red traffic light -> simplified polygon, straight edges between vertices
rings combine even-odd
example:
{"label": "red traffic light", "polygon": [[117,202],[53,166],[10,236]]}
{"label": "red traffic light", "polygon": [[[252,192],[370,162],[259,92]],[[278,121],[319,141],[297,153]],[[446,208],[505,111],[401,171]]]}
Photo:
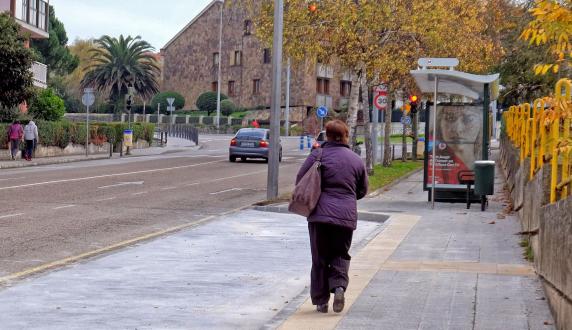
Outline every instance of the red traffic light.
{"label": "red traffic light", "polygon": [[418,97],[416,95],[412,95],[409,97],[409,101],[412,103],[416,103],[418,101]]}

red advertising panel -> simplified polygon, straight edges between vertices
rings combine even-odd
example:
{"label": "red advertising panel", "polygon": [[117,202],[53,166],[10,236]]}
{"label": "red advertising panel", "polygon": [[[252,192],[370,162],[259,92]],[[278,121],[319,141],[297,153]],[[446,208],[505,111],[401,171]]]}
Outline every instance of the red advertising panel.
{"label": "red advertising panel", "polygon": [[[483,106],[453,105],[437,106],[437,117],[436,150],[435,173],[436,184],[440,187],[446,188],[450,187],[452,188],[460,184],[458,177],[460,171],[473,170],[474,161],[482,159],[483,127]],[[427,142],[428,159],[426,173],[426,186],[431,187],[433,178],[432,168],[433,156],[433,119],[429,120],[429,132]]]}

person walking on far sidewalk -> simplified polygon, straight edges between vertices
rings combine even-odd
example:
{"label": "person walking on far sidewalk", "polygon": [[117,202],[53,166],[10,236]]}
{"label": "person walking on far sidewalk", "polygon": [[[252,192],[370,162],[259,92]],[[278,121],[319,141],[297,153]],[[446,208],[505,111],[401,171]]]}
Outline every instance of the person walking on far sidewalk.
{"label": "person walking on far sidewalk", "polygon": [[34,149],[39,140],[38,133],[38,129],[36,125],[33,121],[31,121],[25,126],[24,131],[24,135],[26,151],[25,158],[26,156],[26,160],[31,161]]}
{"label": "person walking on far sidewalk", "polygon": [[18,120],[14,120],[14,121],[8,128],[8,138],[10,142],[10,146],[11,156],[12,160],[15,160],[16,157],[18,152],[20,143],[23,138],[23,129]]}
{"label": "person walking on far sidewalk", "polygon": [[317,306],[317,312],[327,313],[330,293],[334,293],[333,311],[338,313],[343,310],[345,301],[344,294],[349,283],[348,273],[351,258],[349,254],[353,233],[357,225],[357,200],[366,196],[368,188],[368,180],[364,163],[360,157],[352,152],[348,144],[349,130],[347,125],[338,119],[330,122],[326,125],[326,135],[327,141],[322,145],[321,150],[317,149],[310,154],[299,171],[296,180],[297,184],[314,163],[321,152],[321,194],[317,205],[307,219],[309,231],[312,260],[310,296],[313,304]]}

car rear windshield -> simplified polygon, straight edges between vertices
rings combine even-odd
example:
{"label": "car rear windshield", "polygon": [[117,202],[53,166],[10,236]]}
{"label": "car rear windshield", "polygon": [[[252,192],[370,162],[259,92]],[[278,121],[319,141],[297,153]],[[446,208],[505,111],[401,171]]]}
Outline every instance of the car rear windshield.
{"label": "car rear windshield", "polygon": [[236,137],[238,138],[253,139],[264,139],[265,137],[266,131],[264,130],[241,130],[237,133]]}

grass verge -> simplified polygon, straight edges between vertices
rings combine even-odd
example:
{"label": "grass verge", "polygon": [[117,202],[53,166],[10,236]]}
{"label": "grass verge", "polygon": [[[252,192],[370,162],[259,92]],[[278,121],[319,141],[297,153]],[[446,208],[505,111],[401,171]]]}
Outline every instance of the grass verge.
{"label": "grass verge", "polygon": [[374,175],[369,177],[369,191],[372,192],[385,186],[423,167],[423,161],[412,162],[414,161],[403,162],[399,161],[394,161],[390,167],[385,167],[381,165],[376,165],[374,169]]}

